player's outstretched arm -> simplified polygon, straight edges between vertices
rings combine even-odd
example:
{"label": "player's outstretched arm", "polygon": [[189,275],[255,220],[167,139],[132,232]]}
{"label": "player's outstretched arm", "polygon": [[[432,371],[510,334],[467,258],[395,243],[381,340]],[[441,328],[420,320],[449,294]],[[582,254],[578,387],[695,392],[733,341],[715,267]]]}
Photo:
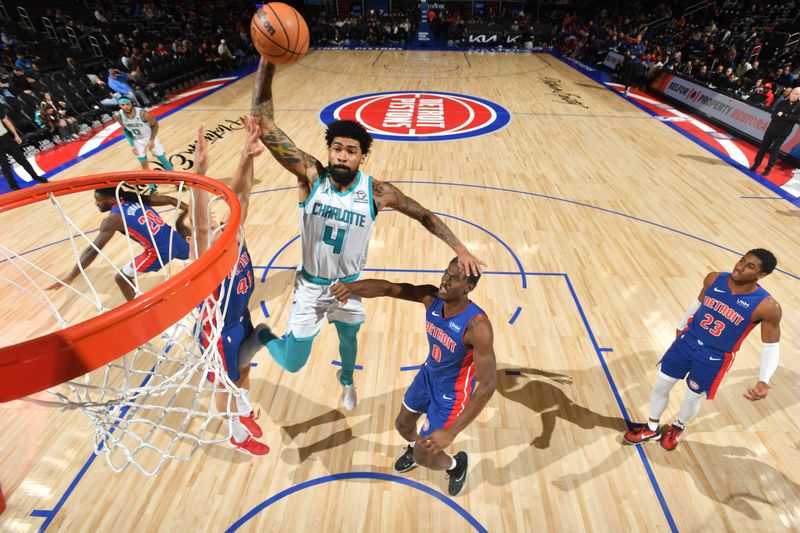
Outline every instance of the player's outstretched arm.
{"label": "player's outstretched arm", "polygon": [[49,286],[46,290],[54,290],[69,284],[73,281],[80,275],[81,271],[86,269],[95,259],[100,251],[111,239],[116,231],[120,230],[122,225],[121,219],[118,215],[112,214],[107,217],[100,226],[99,232],[92,245],[85,248],[79,259],[79,265],[76,265],[72,270],[62,281],[56,282]]}
{"label": "player's outstretched arm", "polygon": [[251,115],[256,118],[261,130],[261,142],[267,147],[278,162],[297,177],[302,201],[310,194],[311,187],[322,171],[324,167],[317,159],[299,149],[289,137],[275,124],[272,91],[272,81],[276,66],[267,62],[262,58],[257,68],[252,98]]}
{"label": "player's outstretched arm", "polygon": [[[207,210],[210,201],[208,192],[197,187],[189,196],[189,209],[193,226],[192,237],[190,241],[191,252],[190,257],[195,260],[207,250],[209,243],[209,214]],[[208,142],[206,138],[204,124],[199,124],[197,134],[197,141],[194,153],[194,167],[196,174],[207,175],[209,165]]]}
{"label": "player's outstretched arm", "polygon": [[429,453],[434,454],[447,448],[458,434],[466,428],[478,415],[486,405],[496,389],[496,360],[493,345],[493,332],[491,323],[486,315],[478,315],[469,322],[464,337],[464,343],[473,347],[473,359],[475,367],[475,379],[478,384],[466,406],[449,427],[436,430],[427,437],[420,440],[419,444],[423,445]]}
{"label": "player's outstretched arm", "polygon": [[769,297],[760,303],[754,312],[752,318],[752,322],[761,322],[761,339],[763,344],[761,358],[759,379],[753,387],[748,389],[743,396],[750,401],[757,401],[766,397],[770,388],[769,381],[776,370],[778,366],[780,355],[779,345],[780,337],[780,323],[782,316],[782,310],[775,298]]}
{"label": "player's outstretched arm", "polygon": [[364,298],[389,297],[423,303],[427,306],[432,298],[437,294],[438,288],[432,285],[414,285],[406,283],[395,283],[384,280],[369,279],[346,283],[338,282],[331,287],[333,295],[341,302],[346,302],[351,295],[359,296]]}
{"label": "player's outstretched arm", "polygon": [[232,182],[231,187],[239,200],[241,208],[241,224],[243,225],[247,217],[249,206],[249,201],[254,179],[253,170],[253,160],[264,151],[264,146],[260,140],[260,128],[256,119],[250,116],[242,116],[240,119],[247,130],[238,166]]}
{"label": "player's outstretched arm", "polygon": [[373,180],[373,194],[379,208],[393,208],[418,221],[429,231],[438,237],[454,250],[458,257],[459,266],[468,274],[475,275],[482,272],[482,267],[487,264],[473,255],[467,248],[453,233],[441,219],[416,201],[403,193],[396,187],[390,183],[377,180]]}

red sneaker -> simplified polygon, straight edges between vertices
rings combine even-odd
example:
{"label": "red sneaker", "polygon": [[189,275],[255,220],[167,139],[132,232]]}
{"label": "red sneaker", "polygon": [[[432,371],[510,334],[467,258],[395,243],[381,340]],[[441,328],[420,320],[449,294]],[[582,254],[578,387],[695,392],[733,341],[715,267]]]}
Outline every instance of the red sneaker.
{"label": "red sneaker", "polygon": [[636,444],[647,441],[654,440],[658,440],[661,436],[661,431],[660,427],[654,431],[650,430],[647,424],[641,426],[627,432],[624,436],[624,440],[629,444]]}
{"label": "red sneaker", "polygon": [[240,443],[235,441],[232,436],[229,441],[232,446],[243,453],[254,456],[262,456],[268,454],[270,450],[268,446],[255,440],[249,435],[244,441]]}
{"label": "red sneaker", "polygon": [[677,446],[679,442],[680,437],[684,429],[672,424],[665,434],[661,441],[661,445],[665,450],[670,451],[674,450]]}
{"label": "red sneaker", "polygon": [[248,417],[239,416],[239,420],[251,436],[255,438],[260,438],[263,434],[262,430],[255,420],[260,417],[260,410],[256,415],[252,409]]}

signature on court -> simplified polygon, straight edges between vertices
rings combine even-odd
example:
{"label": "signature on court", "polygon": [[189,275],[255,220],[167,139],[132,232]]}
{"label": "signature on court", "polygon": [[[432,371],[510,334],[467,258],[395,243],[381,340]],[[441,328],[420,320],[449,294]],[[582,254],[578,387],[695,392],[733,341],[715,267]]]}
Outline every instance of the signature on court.
{"label": "signature on court", "polygon": [[542,81],[551,89],[552,93],[558,97],[562,101],[570,105],[574,105],[589,109],[589,108],[580,101],[580,96],[575,94],[566,92],[561,85],[561,80],[551,77],[545,76],[538,78]]}
{"label": "signature on court", "polygon": [[[226,119],[225,122],[219,124],[212,129],[207,129],[204,136],[210,145],[221,139],[230,132],[244,129],[244,126],[239,119],[236,120]],[[195,151],[197,141],[193,141],[183,151],[169,155],[170,162],[176,170],[189,171],[194,165],[193,158],[188,157],[193,155]],[[156,169],[163,170],[163,167],[158,160],[150,160],[150,162]]]}

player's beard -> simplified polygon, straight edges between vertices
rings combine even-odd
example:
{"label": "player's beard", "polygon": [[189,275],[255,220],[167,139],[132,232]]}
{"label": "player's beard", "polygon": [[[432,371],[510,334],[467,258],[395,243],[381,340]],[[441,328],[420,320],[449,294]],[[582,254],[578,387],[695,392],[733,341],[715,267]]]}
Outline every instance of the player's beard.
{"label": "player's beard", "polygon": [[329,166],[328,168],[331,179],[340,185],[345,186],[350,184],[355,179],[357,170],[353,170],[349,168],[343,167],[339,167]]}

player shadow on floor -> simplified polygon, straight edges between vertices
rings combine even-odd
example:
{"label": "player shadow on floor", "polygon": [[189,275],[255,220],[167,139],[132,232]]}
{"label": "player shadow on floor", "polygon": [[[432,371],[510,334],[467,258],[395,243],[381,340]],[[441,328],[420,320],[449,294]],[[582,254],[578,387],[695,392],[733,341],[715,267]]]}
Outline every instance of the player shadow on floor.
{"label": "player shadow on floor", "polygon": [[506,399],[524,406],[540,416],[542,423],[542,432],[529,445],[539,449],[548,449],[558,419],[566,421],[586,430],[601,427],[622,431],[627,427],[623,418],[603,415],[574,402],[561,388],[547,381],[538,379],[530,379],[530,376],[540,376],[562,385],[569,385],[573,383],[571,376],[533,368],[510,368],[497,371],[497,393]]}
{"label": "player shadow on floor", "polygon": [[[739,408],[748,410],[748,416],[736,418],[721,422],[717,420],[723,417],[723,408],[719,407],[705,411],[702,407],[697,420],[709,425],[710,429],[719,430],[730,427],[736,427],[745,430],[753,429],[757,423],[768,417],[773,409],[779,409],[787,412],[799,402],[796,394],[783,394],[779,404],[774,396],[779,389],[784,392],[791,391],[800,381],[800,373],[785,366],[780,366],[770,384],[772,389],[766,399],[753,403],[742,397],[746,390],[755,384],[758,370],[750,369],[733,370],[728,373],[722,383],[726,396],[729,391],[733,392],[732,402],[741,402]],[[719,397],[710,403],[716,403],[723,398]]]}
{"label": "player shadow on floor", "polygon": [[[376,432],[375,416],[384,416],[396,400],[398,408],[402,397],[402,389],[388,391],[379,395],[360,399],[356,411],[349,414],[319,403],[281,384],[256,383],[254,379],[253,396],[266,413],[272,427],[278,427],[283,443],[282,460],[288,464],[297,466],[301,470],[310,470],[317,460],[321,461],[329,472],[382,469],[380,465],[373,464],[357,465],[352,464],[352,458],[357,451],[374,451],[382,446],[363,437]],[[336,395],[330,400],[338,402],[341,390],[332,373],[332,387],[326,387],[323,393],[329,394],[332,389]],[[377,426],[378,432],[393,431],[394,412],[385,427]],[[292,413],[304,413],[299,421],[293,421]],[[352,448],[345,453],[335,450],[346,446]],[[387,467],[391,467],[391,462],[387,460]]]}
{"label": "player shadow on floor", "polygon": [[678,154],[678,158],[687,159],[700,163],[715,166],[728,166],[729,164],[721,159],[711,156],[706,156],[691,154]]}
{"label": "player shadow on floor", "polygon": [[271,270],[265,282],[260,281],[263,272],[263,268],[256,268],[255,273],[258,280],[255,284],[251,298],[251,315],[254,326],[265,320],[276,333],[286,328],[286,323],[276,324],[274,320],[270,322],[268,318],[264,317],[260,302],[264,301],[270,315],[277,315],[281,306],[291,307],[291,295],[288,300],[285,295],[288,288],[294,287],[296,270]]}
{"label": "player shadow on floor", "polygon": [[[768,504],[777,511],[782,507],[787,515],[797,515],[791,508],[784,507],[785,502],[793,502],[800,498],[800,486],[774,467],[752,457],[757,454],[748,448],[737,446],[714,445],[685,439],[677,450],[670,452],[665,451],[656,443],[645,443],[648,458],[654,464],[688,473],[698,491],[707,497],[731,508],[754,520],[763,518],[752,503]],[[639,462],[634,446],[623,445],[620,439],[620,448],[588,471],[580,474],[569,474],[552,481],[553,485],[563,491],[573,491],[583,484],[612,473],[626,461]],[[713,468],[709,468],[709,460],[713,460]]]}

